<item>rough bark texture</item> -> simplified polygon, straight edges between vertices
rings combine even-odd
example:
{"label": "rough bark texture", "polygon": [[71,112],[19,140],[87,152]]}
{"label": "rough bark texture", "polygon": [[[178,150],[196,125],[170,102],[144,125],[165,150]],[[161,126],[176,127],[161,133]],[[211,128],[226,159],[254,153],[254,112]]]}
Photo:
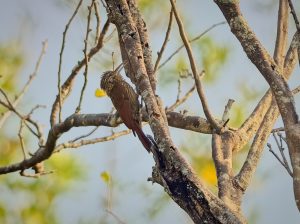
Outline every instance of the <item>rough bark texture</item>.
{"label": "rough bark texture", "polygon": [[[273,59],[263,47],[243,17],[239,8],[238,1],[231,0],[223,1],[215,0],[225,17],[233,33],[241,44],[246,54],[268,83],[270,88],[258,103],[256,107],[250,115],[238,129],[227,127],[226,121],[214,119],[212,112],[208,110],[208,106],[198,73],[197,67],[187,35],[184,30],[184,25],[180,18],[180,11],[176,7],[175,1],[170,0],[181,38],[187,51],[199,95],[207,120],[198,116],[191,116],[184,113],[178,113],[164,107],[161,99],[156,94],[156,80],[146,25],[139,11],[135,0],[106,0],[108,19],[103,28],[101,34],[95,47],[91,49],[87,55],[89,59],[102,48],[104,37],[110,23],[115,25],[118,33],[120,49],[126,73],[136,88],[145,103],[146,107],[142,109],[142,119],[149,123],[158,147],[151,148],[155,164],[150,180],[161,185],[169,195],[191,218],[196,223],[246,223],[241,208],[243,196],[250,183],[269,135],[277,118],[281,115],[284,122],[293,173],[295,200],[299,209],[300,205],[300,126],[294,104],[292,92],[290,91],[286,81],[290,76],[297,62],[297,51],[300,45],[300,34],[296,32],[287,52],[288,5],[286,0],[280,0],[278,13],[277,34]],[[82,144],[63,144],[57,145],[57,140],[66,132],[75,127],[90,126],[102,126],[115,127],[123,122],[117,115],[112,113],[94,114],[81,114],[75,113],[57,123],[56,116],[65,99],[69,96],[76,77],[82,67],[86,66],[87,61],[82,59],[75,67],[61,87],[61,95],[57,96],[53,104],[50,119],[51,127],[46,138],[41,133],[39,125],[28,116],[22,115],[11,104],[0,101],[0,103],[13,112],[20,118],[30,122],[37,130],[39,139],[43,139],[34,155],[20,162],[0,168],[0,174],[8,173],[28,169],[49,158],[53,153],[71,145],[75,148]],[[172,141],[169,132],[169,126],[201,133],[212,135],[212,157],[215,165],[218,182],[218,197],[206,188]],[[237,152],[252,141],[250,149],[241,169],[235,174],[232,169],[233,152]],[[102,139],[93,139],[92,143],[114,139],[111,135]],[[130,132],[126,130],[117,136],[123,135]],[[228,112],[227,108],[224,112],[224,118]]]}
{"label": "rough bark texture", "polygon": [[137,24],[133,23],[138,20],[131,17],[138,15],[131,13],[128,4],[130,5],[130,1],[112,1],[106,0],[109,20],[116,25],[119,35],[119,41],[123,43],[120,45],[123,55],[128,55],[125,59],[129,60],[130,70],[135,72],[129,75],[142,97],[147,107],[150,126],[154,134],[159,150],[152,152],[156,163],[154,168],[152,181],[160,183],[173,200],[187,212],[195,223],[244,223],[245,221],[242,215],[233,211],[222,201],[205,188],[194,173],[192,169],[179,152],[169,136],[169,131],[163,118],[165,116],[163,110],[158,106],[145,66],[143,56],[144,55],[141,40],[137,32]]}
{"label": "rough bark texture", "polygon": [[238,1],[234,0],[228,1],[223,1],[215,0],[216,4],[218,5],[225,17],[233,33],[239,41],[248,57],[257,68],[268,83],[276,100],[281,115],[284,123],[291,162],[293,169],[294,176],[293,179],[295,200],[299,210],[300,210],[300,149],[299,145],[300,141],[298,118],[294,103],[294,99],[292,94],[281,70],[263,47],[251,29],[241,13],[239,6]]}

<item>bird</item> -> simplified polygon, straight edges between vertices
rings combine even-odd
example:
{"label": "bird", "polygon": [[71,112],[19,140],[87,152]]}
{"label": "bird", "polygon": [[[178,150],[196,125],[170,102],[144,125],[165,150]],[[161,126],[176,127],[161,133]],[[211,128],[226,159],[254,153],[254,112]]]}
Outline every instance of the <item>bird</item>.
{"label": "bird", "polygon": [[140,108],[140,104],[138,98],[139,96],[132,87],[132,86],[125,81],[121,75],[120,72],[123,66],[122,62],[115,70],[111,71],[107,71],[103,73],[101,78],[100,85],[101,89],[103,89],[111,100],[114,106],[126,127],[132,130],[135,137],[137,135],[142,144],[149,153],[153,144],[153,139],[145,135],[142,129],[141,120]]}

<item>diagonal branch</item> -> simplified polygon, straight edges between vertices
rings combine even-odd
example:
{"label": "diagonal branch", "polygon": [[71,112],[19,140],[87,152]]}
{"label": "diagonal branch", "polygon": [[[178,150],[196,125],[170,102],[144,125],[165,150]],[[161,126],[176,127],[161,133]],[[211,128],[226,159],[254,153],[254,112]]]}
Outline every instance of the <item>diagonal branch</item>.
{"label": "diagonal branch", "polygon": [[[66,35],[68,30],[71,23],[75,17],[83,1],[84,0],[80,0],[77,5],[76,9],[75,10],[65,27],[65,29],[63,33],[63,37],[61,49],[59,56],[59,61],[58,76],[58,80],[57,84],[58,90],[58,95],[59,109],[58,114],[59,112],[59,122],[61,122],[62,117],[61,119],[62,102],[62,98],[61,93],[62,95],[61,79],[61,75],[62,59],[65,45],[66,39]],[[53,125],[52,121],[51,124],[52,125]]]}
{"label": "diagonal branch", "polygon": [[160,50],[157,54],[158,55],[155,63],[154,70],[154,74],[157,71],[160,61],[162,57],[162,55],[166,47],[168,40],[169,42],[169,37],[171,30],[173,19],[173,10],[170,11],[169,20],[166,33],[165,38],[163,42],[162,46]]}
{"label": "diagonal branch", "polygon": [[[265,94],[249,117],[244,122],[236,133],[238,137],[237,139],[240,141],[239,146],[238,148],[241,149],[253,136],[257,131],[267,111],[269,110],[270,106],[274,107],[275,106],[277,107],[276,103],[275,105],[271,105],[272,99],[272,94],[270,88]],[[287,80],[291,75],[294,69],[297,62],[297,45],[298,33],[296,33],[293,38],[292,40],[284,61],[284,74]],[[277,117],[273,117],[273,123],[276,121]]]}
{"label": "diagonal branch", "polygon": [[80,97],[78,105],[76,109],[76,113],[79,113],[81,109],[81,106],[85,89],[88,81],[87,77],[88,75],[88,67],[89,59],[87,53],[88,43],[89,33],[91,32],[90,25],[91,16],[92,8],[96,3],[95,4],[95,0],[92,0],[90,6],[88,6],[88,14],[87,21],[86,36],[84,42],[84,50],[83,50],[85,62],[85,69],[83,74],[84,78],[84,83],[81,90]]}
{"label": "diagonal branch", "polygon": [[74,148],[72,149],[78,148],[82,146],[87,145],[94,144],[107,141],[110,141],[122,136],[130,134],[132,132],[129,128],[128,130],[126,130],[114,133],[111,135],[103,137],[91,139],[86,139],[78,141],[69,141],[65,143],[60,144],[55,147],[54,153],[57,153],[64,149],[69,148]]}
{"label": "diagonal branch", "polygon": [[[241,223],[245,222],[244,218],[241,214],[237,214],[228,207],[219,199],[203,186],[188,163],[183,157],[172,141],[169,132],[168,127],[165,123],[164,118],[164,110],[158,106],[156,98],[154,94],[148,77],[143,58],[143,51],[140,40],[137,34],[133,18],[126,0],[106,0],[107,6],[108,16],[111,22],[115,24],[118,30],[121,50],[124,47],[126,55],[122,54],[123,60],[129,60],[129,64],[135,72],[132,75],[132,80],[143,99],[148,110],[149,123],[159,150],[153,147],[152,151],[155,162],[155,166],[153,170],[152,180],[162,185],[172,199],[188,213],[195,223]],[[124,69],[128,72],[128,67]]]}
{"label": "diagonal branch", "polygon": [[[60,100],[62,104],[69,95],[72,90],[73,85],[76,77],[83,66],[86,64],[85,57],[84,58],[80,60],[76,66],[75,65],[71,73],[64,83],[61,87],[61,94],[57,96],[53,104],[50,117],[50,123],[52,127],[56,122],[57,114],[59,112],[60,104]],[[103,47],[104,39],[105,36],[108,30],[110,24],[109,20],[107,20],[103,27],[99,38],[96,46],[91,49],[87,55],[89,60]]]}
{"label": "diagonal branch", "polygon": [[292,0],[288,0],[289,6],[291,10],[291,13],[295,22],[296,27],[298,32],[300,32],[300,24],[298,19],[297,16],[296,12],[293,5]]}
{"label": "diagonal branch", "polygon": [[[24,96],[28,90],[32,82],[37,75],[42,59],[46,52],[48,44],[48,41],[46,40],[42,42],[42,49],[35,66],[35,68],[33,72],[29,77],[28,81],[25,84],[20,92],[17,97],[12,104],[13,107],[17,107],[22,100]],[[0,130],[1,128],[7,119],[11,114],[11,110],[7,110],[1,117],[0,122]]]}
{"label": "diagonal branch", "polygon": [[[210,31],[216,27],[222,25],[226,24],[228,22],[222,21],[224,22],[220,22],[212,25],[201,33],[195,37],[190,40],[189,39],[189,43],[193,43],[194,41],[198,40]],[[186,46],[184,44],[182,45],[175,50],[165,61],[163,61],[161,65],[159,65],[158,69],[160,69],[167,63],[181,50]]]}
{"label": "diagonal branch", "polygon": [[268,83],[276,100],[286,130],[287,140],[294,176],[293,180],[295,201],[299,210],[300,210],[300,151],[299,144],[300,146],[300,124],[298,124],[298,117],[294,103],[294,99],[292,94],[284,77],[283,76],[281,71],[261,44],[251,29],[241,13],[239,6],[238,1],[227,1],[215,0],[215,2],[219,7],[229,24],[232,32],[239,41],[248,57],[257,68]]}
{"label": "diagonal branch", "polygon": [[286,48],[288,37],[288,5],[287,0],[280,0],[279,3],[278,17],[277,28],[277,33],[275,47],[273,58],[278,67],[282,69],[284,65],[284,61],[286,52]]}
{"label": "diagonal branch", "polygon": [[209,109],[207,100],[205,96],[201,81],[199,75],[193,55],[190,44],[187,37],[184,29],[183,24],[179,16],[174,0],[170,0],[172,7],[178,26],[181,38],[184,43],[189,59],[192,71],[196,84],[198,94],[201,101],[204,113],[206,117],[211,124],[213,128],[217,130],[217,132],[221,132],[221,127],[216,121],[212,115]]}

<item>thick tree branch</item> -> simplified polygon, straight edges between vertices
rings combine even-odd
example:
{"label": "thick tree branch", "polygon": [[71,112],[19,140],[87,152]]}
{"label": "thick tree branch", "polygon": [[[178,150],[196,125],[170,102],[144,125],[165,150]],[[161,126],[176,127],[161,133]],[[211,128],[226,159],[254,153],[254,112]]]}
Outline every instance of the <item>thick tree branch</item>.
{"label": "thick tree branch", "polygon": [[276,40],[274,53],[273,57],[275,62],[279,68],[283,68],[286,50],[286,48],[288,37],[288,4],[287,0],[280,0],[279,3],[278,17],[277,28],[277,35]]}
{"label": "thick tree branch", "polygon": [[294,174],[294,188],[295,200],[298,208],[300,211],[300,147],[299,149],[300,141],[300,126],[298,123],[298,116],[294,104],[294,98],[280,70],[267,52],[263,47],[255,35],[242,15],[237,1],[234,0],[225,2],[220,0],[215,0],[216,4],[219,6],[230,26],[232,33],[234,34],[241,44],[248,57],[257,68],[268,83],[274,95],[282,117],[286,131],[289,151]]}
{"label": "thick tree branch", "polygon": [[26,159],[19,163],[14,164],[3,167],[0,168],[0,174],[3,174],[23,170],[30,168],[39,163],[49,158],[54,150],[56,145],[56,142],[61,135],[69,130],[74,127],[87,126],[96,126],[100,125],[105,126],[114,127],[121,123],[120,119],[113,115],[109,114],[81,115],[77,114],[73,114],[62,122],[55,125],[49,130],[47,138],[46,144],[38,149],[31,158]]}
{"label": "thick tree branch", "polygon": [[[260,101],[254,110],[251,114],[245,121],[236,133],[237,138],[235,140],[239,142],[235,148],[235,150],[241,149],[254,135],[257,131],[267,111],[269,110],[270,106],[277,107],[277,104],[271,104],[272,100],[272,94],[270,88]],[[298,34],[296,33],[292,40],[284,61],[284,74],[287,80],[291,75],[294,69],[297,62],[297,44]],[[276,121],[277,117],[273,117],[273,123]]]}
{"label": "thick tree branch", "polygon": [[129,60],[129,65],[134,73],[130,75],[134,84],[136,85],[138,91],[141,95],[148,109],[150,126],[154,134],[159,150],[153,150],[153,154],[156,164],[153,176],[153,181],[163,184],[162,185],[175,202],[179,204],[190,216],[196,223],[208,222],[209,223],[240,223],[245,222],[243,217],[239,214],[236,214],[202,185],[194,173],[189,165],[181,155],[176,147],[173,143],[170,137],[168,128],[164,120],[165,115],[161,114],[164,110],[158,107],[156,99],[153,93],[144,63],[142,46],[139,37],[136,32],[135,24],[126,1],[124,0],[106,0],[109,19],[116,25],[119,34],[121,49],[124,48],[124,51],[127,55],[122,54],[123,60]]}
{"label": "thick tree branch", "polygon": [[[240,171],[235,178],[235,180],[238,185],[243,192],[246,190],[255,172],[263,150],[267,141],[273,126],[274,122],[279,115],[279,111],[277,106],[271,106],[268,110],[257,132],[249,150],[247,157]],[[274,100],[272,104],[276,104]]]}
{"label": "thick tree branch", "polygon": [[154,71],[153,63],[152,58],[152,51],[150,45],[149,38],[147,30],[147,27],[145,22],[141,16],[140,12],[138,8],[135,0],[128,0],[127,3],[130,11],[132,15],[133,20],[136,26],[140,39],[141,46],[142,48],[144,61],[147,73],[151,86],[153,92],[155,93],[156,91],[156,85],[157,81],[155,72]]}

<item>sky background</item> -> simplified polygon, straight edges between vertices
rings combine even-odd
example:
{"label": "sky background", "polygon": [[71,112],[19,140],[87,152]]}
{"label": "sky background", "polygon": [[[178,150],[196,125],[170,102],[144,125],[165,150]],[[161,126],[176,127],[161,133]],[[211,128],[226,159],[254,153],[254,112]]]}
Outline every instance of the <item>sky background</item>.
{"label": "sky background", "polygon": [[[75,186],[63,196],[57,199],[55,206],[63,223],[77,223],[81,220],[98,218],[105,213],[102,202],[106,195],[106,187],[99,177],[101,172],[107,170],[118,183],[114,188],[114,211],[128,223],[141,223],[147,215],[147,209],[162,196],[162,188],[146,181],[151,174],[153,163],[152,157],[145,153],[137,139],[131,135],[119,138],[114,141],[84,147],[74,150],[65,150],[61,153],[76,157],[85,165],[88,171],[84,181],[74,178]],[[69,5],[61,4],[57,1],[21,0],[2,1],[0,12],[0,42],[5,43],[16,39],[21,41],[26,56],[24,67],[21,72],[19,82],[21,87],[33,70],[44,40],[48,39],[48,49],[41,66],[38,76],[34,81],[25,100],[25,107],[31,108],[35,104],[48,105],[47,109],[39,111],[34,117],[45,125],[45,134],[49,127],[49,115],[51,107],[57,93],[56,87],[59,55],[64,27],[73,12]],[[254,213],[258,216],[257,223],[300,223],[300,217],[293,200],[292,181],[286,172],[269,152],[265,150],[257,171],[258,177],[254,178],[253,182],[245,195],[243,208],[247,217]],[[229,98],[235,99],[237,105],[242,99],[238,86],[242,83],[247,85],[250,89],[263,91],[268,87],[256,69],[247,58],[239,44],[230,32],[229,28],[225,25],[214,29],[210,34],[216,42],[229,46],[231,50],[228,61],[223,68],[218,81],[212,85],[204,86],[211,109],[217,116],[221,116],[224,106]],[[269,5],[272,1],[268,0],[261,4],[256,1],[241,1],[242,12],[261,41],[269,52],[273,52],[276,30],[277,7]],[[182,1],[178,0],[178,6],[184,18],[184,23],[188,25],[187,29],[192,38],[214,24],[225,20],[216,5],[211,1],[200,0]],[[73,67],[82,56],[83,43],[86,27],[86,20],[76,17],[67,36],[66,48],[64,54],[62,72],[64,79],[69,74]],[[85,95],[82,113],[99,113],[111,111],[111,104],[109,99],[99,99],[94,97],[94,91],[99,85],[99,76],[105,69],[96,64],[90,68],[89,81]],[[166,27],[168,14],[163,5],[161,9],[157,9],[155,16],[145,12],[145,18],[148,28],[154,59],[160,47],[165,34],[161,31],[152,31],[151,26],[155,25],[147,21],[153,21],[162,27]],[[161,213],[152,223],[191,223],[185,214],[173,201],[168,201],[166,206]],[[63,112],[64,118],[74,112],[81,86],[82,77],[78,78],[78,83],[74,88],[74,92],[66,102]],[[167,105],[173,104],[176,97],[176,85],[160,86],[157,91]],[[171,39],[165,53],[165,59],[179,44],[179,38],[177,28],[174,23]],[[195,93],[185,106],[193,114],[204,116]],[[179,146],[187,142],[185,131],[171,128],[171,133],[175,143]],[[90,128],[73,130],[61,138],[60,142],[73,136],[87,132]],[[299,68],[296,68],[295,74],[289,82],[292,88],[299,84]],[[109,133],[111,129],[101,127],[98,133],[102,136]],[[295,97],[298,111],[299,111],[300,99]],[[99,56],[99,60],[103,57],[109,57],[110,52]],[[144,130],[150,134],[149,127]],[[111,223],[117,223],[112,218]],[[248,110],[255,106],[255,102]],[[190,136],[197,137],[196,133]],[[123,127],[115,129],[120,131]]]}

